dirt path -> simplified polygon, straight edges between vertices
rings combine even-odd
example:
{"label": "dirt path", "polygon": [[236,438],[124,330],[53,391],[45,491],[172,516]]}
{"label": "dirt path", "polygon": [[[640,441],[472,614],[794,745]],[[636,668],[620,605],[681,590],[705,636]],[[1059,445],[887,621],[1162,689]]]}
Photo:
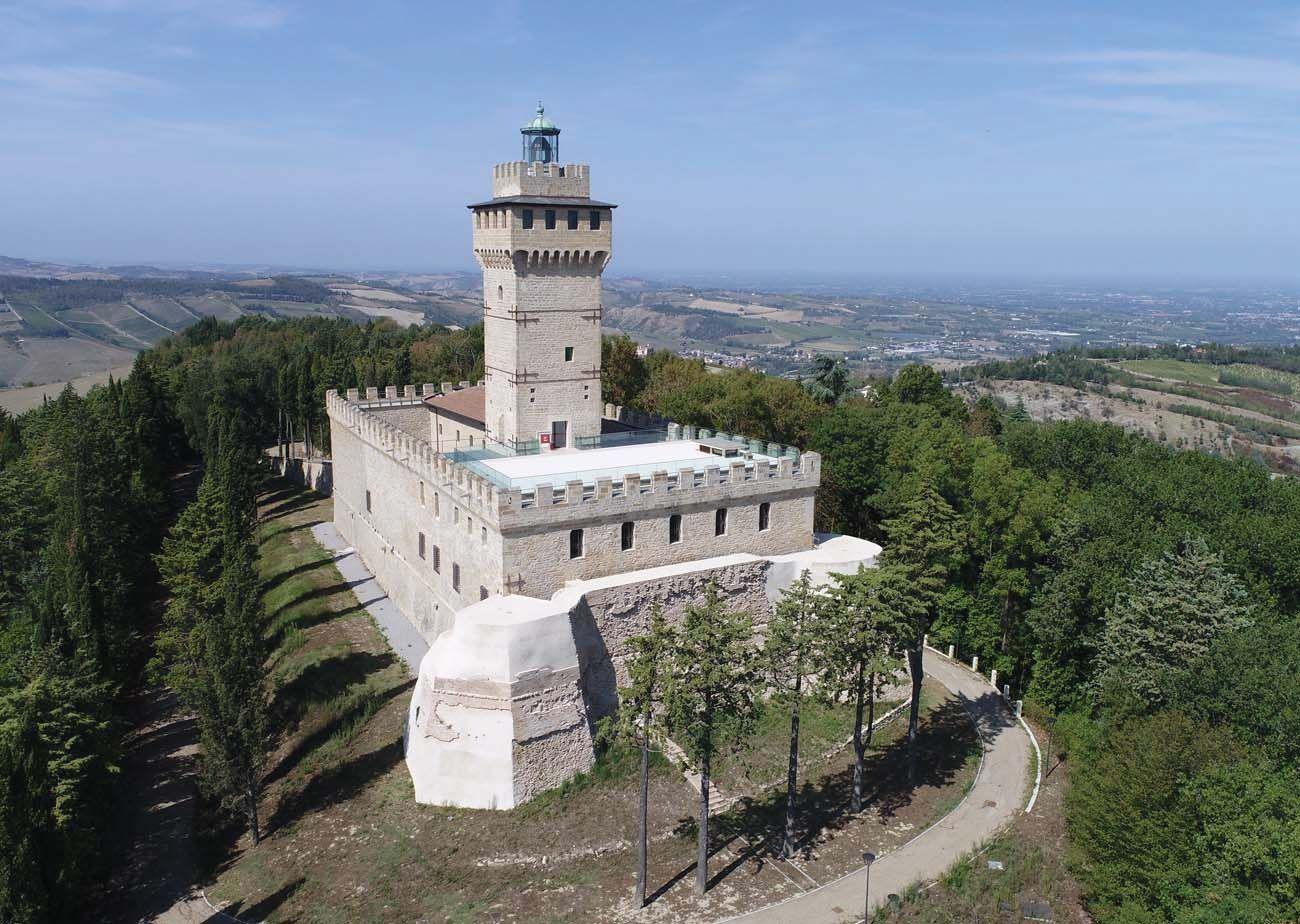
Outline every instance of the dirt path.
{"label": "dirt path", "polygon": [[131,707],[136,730],[128,741],[123,762],[123,802],[118,807],[121,858],[104,902],[89,917],[110,924],[187,924],[217,920],[195,886],[197,865],[192,840],[196,796],[195,761],[198,734],[194,719],[185,713],[172,690],[162,687],[144,688]]}
{"label": "dirt path", "polygon": [[[1030,737],[986,679],[928,649],[925,655],[925,672],[956,693],[979,731],[985,749],[980,769],[972,788],[961,804],[940,821],[897,850],[881,854],[871,869],[871,908],[881,908],[889,893],[902,893],[910,883],[939,876],[964,855],[973,850],[1019,815],[1033,777],[1029,769],[1033,745]],[[781,924],[795,920],[808,924],[835,924],[862,920],[865,878],[861,868],[823,886],[776,905],[728,920],[753,924]]]}

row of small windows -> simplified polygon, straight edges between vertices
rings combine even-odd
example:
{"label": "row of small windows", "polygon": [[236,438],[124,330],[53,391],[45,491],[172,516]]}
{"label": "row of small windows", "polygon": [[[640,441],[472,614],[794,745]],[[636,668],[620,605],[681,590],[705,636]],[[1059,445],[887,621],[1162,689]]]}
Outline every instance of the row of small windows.
{"label": "row of small windows", "polygon": [[[545,230],[554,230],[557,226],[558,212],[554,209],[547,209],[542,211]],[[523,209],[521,213],[521,228],[529,231],[535,227],[535,213],[533,209]],[[579,210],[572,209],[567,211],[565,218],[567,230],[579,230]],[[600,210],[589,210],[588,215],[588,222],[590,230],[597,230],[601,228],[602,217]]]}
{"label": "row of small windows", "polygon": [[[571,530],[569,536],[569,559],[581,559],[585,553],[585,530],[580,528]],[[620,547],[623,552],[635,549],[635,522],[626,520],[620,526]],[[682,514],[671,514],[668,523],[668,544],[676,544],[682,541]],[[725,536],[728,531],[728,508],[719,508],[715,511],[714,536]],[[770,503],[764,502],[758,506],[758,529],[761,533],[770,529]]]}
{"label": "row of small windows", "polygon": [[[419,554],[420,558],[431,561],[432,570],[436,573],[441,574],[441,551],[439,546],[435,545],[428,546],[428,554],[426,554],[426,540],[425,533],[418,533]],[[452,563],[452,587],[455,592],[459,593],[461,589],[461,571],[459,563]],[[486,587],[480,586],[480,600],[487,599],[489,594]]]}
{"label": "row of small windows", "polygon": [[[426,536],[422,531],[417,533],[418,556],[423,560],[430,560],[433,572],[441,574],[441,551],[439,546],[427,543]],[[459,593],[461,589],[461,581],[460,564],[452,563],[452,586],[454,591]],[[372,493],[368,488],[365,492],[365,507],[368,514],[373,512]],[[435,492],[433,496],[435,518],[439,518],[439,495]],[[483,544],[487,543],[488,536],[486,526],[480,526],[480,539]],[[420,481],[419,486],[420,503],[423,507],[425,501],[425,485]],[[472,516],[466,516],[467,532],[473,533],[474,524]],[[480,586],[480,600],[488,599],[489,593],[486,587]],[[454,522],[459,522],[459,507],[453,508]]]}
{"label": "row of small windows", "polygon": [[[557,228],[559,221],[563,220],[568,230],[579,230],[583,210],[575,209],[564,210],[561,219],[561,210],[551,209],[543,209],[541,218],[546,229],[551,230]],[[488,230],[509,227],[511,213],[506,210],[485,210],[475,213],[476,228]],[[525,208],[520,211],[521,228],[529,231],[535,227],[537,209]],[[603,223],[603,212],[598,209],[586,210],[586,221],[590,230],[600,230]]]}

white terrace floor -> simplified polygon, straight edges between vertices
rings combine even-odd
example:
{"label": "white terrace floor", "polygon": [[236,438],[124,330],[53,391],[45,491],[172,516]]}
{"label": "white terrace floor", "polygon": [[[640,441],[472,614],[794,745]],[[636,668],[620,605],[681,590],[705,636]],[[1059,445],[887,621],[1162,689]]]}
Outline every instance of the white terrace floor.
{"label": "white terrace floor", "polygon": [[[511,488],[529,490],[541,483],[551,483],[558,488],[568,481],[581,479],[587,485],[601,478],[620,479],[627,474],[639,474],[647,478],[655,471],[675,472],[688,467],[700,473],[712,464],[724,469],[739,457],[725,458],[700,451],[698,441],[675,440],[662,442],[581,450],[568,449],[523,456],[483,459],[478,463],[509,480]],[[776,461],[773,456],[755,453],[752,460],[759,463]]]}

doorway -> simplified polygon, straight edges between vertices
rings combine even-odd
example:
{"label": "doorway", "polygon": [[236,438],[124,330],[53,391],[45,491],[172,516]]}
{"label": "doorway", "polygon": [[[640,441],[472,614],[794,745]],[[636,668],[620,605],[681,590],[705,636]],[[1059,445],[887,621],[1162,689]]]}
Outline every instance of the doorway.
{"label": "doorway", "polygon": [[564,449],[567,444],[567,421],[553,421],[551,427],[551,450]]}

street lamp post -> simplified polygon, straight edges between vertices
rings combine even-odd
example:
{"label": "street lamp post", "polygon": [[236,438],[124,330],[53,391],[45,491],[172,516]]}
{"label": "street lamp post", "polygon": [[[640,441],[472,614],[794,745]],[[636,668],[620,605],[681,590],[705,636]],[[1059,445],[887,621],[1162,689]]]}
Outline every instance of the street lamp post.
{"label": "street lamp post", "polygon": [[874,853],[868,852],[863,852],[863,858],[865,869],[865,885],[864,908],[864,924],[870,921],[870,872],[871,866],[876,857]]}

